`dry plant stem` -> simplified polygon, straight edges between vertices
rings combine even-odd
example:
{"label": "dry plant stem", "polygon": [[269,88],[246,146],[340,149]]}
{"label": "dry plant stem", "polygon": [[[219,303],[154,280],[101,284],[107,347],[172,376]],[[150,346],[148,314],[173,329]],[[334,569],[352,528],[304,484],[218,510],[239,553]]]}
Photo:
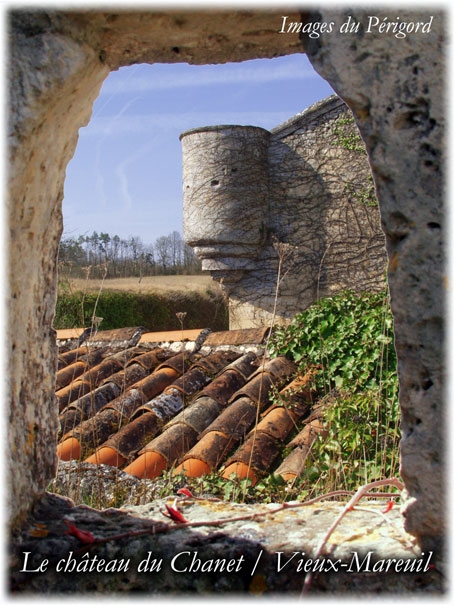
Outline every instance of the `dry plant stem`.
{"label": "dry plant stem", "polygon": [[[278,513],[289,508],[297,508],[307,506],[315,503],[324,499],[344,495],[352,495],[352,492],[341,490],[337,490],[304,502],[292,503],[284,503],[277,508],[270,510],[258,512],[227,518],[209,521],[201,521],[173,524],[165,524],[153,525],[152,527],[135,531],[130,531],[114,535],[101,538],[95,538],[94,542],[81,548],[77,552],[85,549],[93,544],[102,544],[110,541],[150,534],[154,535],[160,533],[164,533],[188,528],[207,527],[213,527],[220,526],[226,523],[231,523],[249,520],[264,516]],[[385,480],[364,486],[361,490],[364,490],[359,497],[380,498],[396,497],[396,493],[375,493],[366,491],[371,487],[378,487],[377,483],[381,485],[391,484],[399,489],[403,488],[402,484],[396,479]],[[338,518],[336,525],[345,514],[352,506],[351,502],[358,500],[357,496],[359,492],[356,492],[344,509],[344,510]],[[187,497],[180,500],[218,501],[218,499],[212,498]]]}
{"label": "dry plant stem", "polygon": [[[313,558],[318,559],[322,553],[331,535],[347,513],[353,510],[356,503],[367,494],[369,490],[387,485],[392,485],[401,491],[404,486],[397,478],[392,478],[375,481],[362,486],[352,497],[347,503],[341,512],[330,527],[319,545]],[[308,572],[306,576],[301,594],[303,598],[307,593],[310,587],[313,575],[312,572]]]}
{"label": "dry plant stem", "polygon": [[[279,257],[275,292],[273,308],[271,320],[267,337],[265,343],[262,364],[262,370],[264,366],[268,355],[270,342],[276,319],[280,284],[283,278],[282,273],[283,264],[286,256],[292,249],[289,244],[284,244],[276,240],[273,245]],[[251,468],[253,453],[255,449],[256,435],[256,430],[254,430],[249,463],[246,478],[248,481]],[[256,417],[255,422],[255,428],[258,425],[260,412],[260,406],[257,405]],[[261,395],[263,382],[263,372],[260,385],[259,396],[259,400],[261,399]],[[243,493],[243,502],[245,498],[247,486],[247,482],[245,482]]]}

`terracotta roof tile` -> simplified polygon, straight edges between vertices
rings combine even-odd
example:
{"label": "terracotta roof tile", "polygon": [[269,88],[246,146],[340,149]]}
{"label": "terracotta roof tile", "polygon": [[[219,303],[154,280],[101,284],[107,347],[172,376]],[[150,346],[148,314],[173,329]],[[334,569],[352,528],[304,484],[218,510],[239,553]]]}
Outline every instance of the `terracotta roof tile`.
{"label": "terracotta roof tile", "polygon": [[85,346],[75,348],[71,349],[65,352],[61,352],[58,357],[58,370],[59,370],[71,364],[76,361],[80,357],[88,353],[89,349]]}
{"label": "terracotta roof tile", "polygon": [[[294,478],[301,470],[301,455],[308,451],[314,431],[322,431],[315,414],[311,416],[313,395],[307,383],[308,378],[295,377],[296,366],[283,357],[264,361],[259,350],[246,350],[262,344],[267,335],[268,328],[217,333],[202,330],[178,331],[170,333],[147,333],[140,327],[88,335],[81,346],[80,337],[63,345],[68,350],[60,352],[56,394],[60,412],[60,438],[58,454],[62,460],[74,459],[92,463],[116,466],[138,477],[155,478],[165,470],[194,476],[218,470],[225,479],[233,472],[240,476],[247,476],[254,481],[270,472],[274,465],[281,463],[277,470],[284,477]],[[293,450],[285,460],[279,460],[280,450],[289,442]],[[163,338],[175,337],[171,347],[159,346]],[[309,421],[301,432],[304,417]],[[284,404],[276,403],[278,393]]]}
{"label": "terracotta roof tile", "polygon": [[250,329],[240,329],[221,332],[216,332],[209,334],[205,342],[207,346],[233,345],[262,344],[269,332],[269,328],[252,328]]}
{"label": "terracotta roof tile", "polygon": [[77,339],[81,336],[84,331],[84,328],[71,328],[67,329],[60,329],[56,331],[57,333],[57,340],[63,341],[68,340],[72,340]]}
{"label": "terracotta roof tile", "polygon": [[176,342],[188,340],[195,340],[199,336],[202,331],[201,329],[193,329],[189,330],[181,330],[169,331],[153,332],[149,332],[142,334],[140,338],[139,343],[153,343],[172,342]]}
{"label": "terracotta roof tile", "polygon": [[147,328],[141,326],[139,327],[132,327],[100,331],[88,332],[85,342],[89,345],[100,344],[100,345],[108,343],[128,343],[128,346],[133,346],[138,343],[144,333],[149,332]]}

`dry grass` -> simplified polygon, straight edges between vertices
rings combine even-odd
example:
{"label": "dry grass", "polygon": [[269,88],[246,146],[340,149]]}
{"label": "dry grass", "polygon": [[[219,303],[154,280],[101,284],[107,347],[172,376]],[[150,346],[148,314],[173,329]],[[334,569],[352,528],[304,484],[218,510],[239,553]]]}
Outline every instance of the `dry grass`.
{"label": "dry grass", "polygon": [[148,276],[139,281],[139,278],[125,278],[100,280],[94,279],[85,280],[81,278],[70,279],[71,290],[75,291],[79,290],[89,292],[104,290],[117,291],[123,291],[138,293],[161,293],[170,291],[189,292],[196,292],[205,293],[208,289],[215,293],[219,292],[220,288],[217,282],[212,279],[209,275],[176,275],[174,276]]}

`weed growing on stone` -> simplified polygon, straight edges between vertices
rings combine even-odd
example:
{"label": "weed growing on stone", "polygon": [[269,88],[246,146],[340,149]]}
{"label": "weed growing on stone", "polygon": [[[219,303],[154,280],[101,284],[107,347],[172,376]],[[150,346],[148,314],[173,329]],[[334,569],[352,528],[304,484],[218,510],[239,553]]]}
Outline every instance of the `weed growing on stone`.
{"label": "weed growing on stone", "polygon": [[300,371],[305,372],[311,367],[317,367],[318,371],[315,375],[315,386],[321,400],[327,403],[323,418],[329,434],[326,440],[319,436],[313,444],[302,478],[301,488],[313,495],[338,489],[354,490],[364,483],[398,475],[399,408],[398,402],[397,363],[393,337],[393,324],[387,292],[355,294],[348,291],[335,296],[322,299],[294,318],[290,325],[276,329],[270,343],[271,356],[286,355],[297,363]]}

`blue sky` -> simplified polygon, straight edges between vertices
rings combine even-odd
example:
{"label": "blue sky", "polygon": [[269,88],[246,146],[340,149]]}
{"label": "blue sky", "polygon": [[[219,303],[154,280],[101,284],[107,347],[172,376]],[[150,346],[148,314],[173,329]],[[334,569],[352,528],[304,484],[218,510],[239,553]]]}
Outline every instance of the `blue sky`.
{"label": "blue sky", "polygon": [[154,243],[157,238],[176,230],[182,233],[182,166],[180,133],[190,128],[218,124],[249,124],[271,129],[317,101],[332,94],[332,88],[314,71],[304,53],[279,58],[215,65],[196,66],[185,64],[141,64],[119,69],[108,76],[95,103],[90,123],[79,131],[79,141],[76,152],[67,169],[63,204],[64,236],[91,234],[94,230],[126,238],[132,235],[140,237],[144,244]]}

